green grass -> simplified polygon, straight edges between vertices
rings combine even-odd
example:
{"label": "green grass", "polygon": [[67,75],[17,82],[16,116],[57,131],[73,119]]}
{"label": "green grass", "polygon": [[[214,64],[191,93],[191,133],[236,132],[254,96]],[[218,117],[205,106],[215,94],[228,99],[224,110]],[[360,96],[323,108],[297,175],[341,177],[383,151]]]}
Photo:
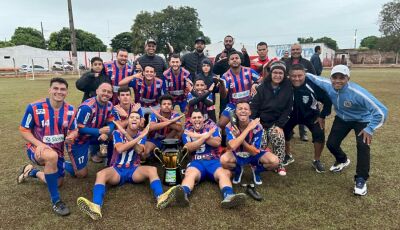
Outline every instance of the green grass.
{"label": "green grass", "polygon": [[[64,218],[56,216],[52,212],[46,186],[33,180],[21,185],[16,185],[16,176],[22,165],[28,162],[24,149],[24,142],[18,132],[19,123],[28,103],[47,96],[49,79],[39,78],[33,81],[22,79],[0,79],[0,164],[1,168],[0,185],[0,212],[1,228],[57,229],[66,228],[92,229],[105,228],[172,229],[177,227],[185,229],[212,228],[233,229],[244,228],[259,229],[263,228],[314,229],[400,229],[400,202],[399,193],[400,189],[399,170],[400,160],[397,146],[399,125],[400,69],[356,69],[352,71],[351,79],[369,90],[389,108],[389,116],[385,125],[375,133],[371,147],[371,175],[368,185],[368,195],[364,197],[355,197],[352,192],[356,158],[355,140],[354,133],[350,133],[342,145],[352,162],[349,168],[339,174],[326,173],[317,175],[310,167],[313,154],[312,144],[301,142],[296,136],[292,146],[295,162],[288,167],[288,176],[282,177],[270,172],[263,174],[263,184],[257,189],[264,196],[264,201],[258,202],[249,199],[245,206],[235,210],[224,210],[219,207],[221,199],[218,188],[214,183],[205,182],[196,187],[190,198],[191,208],[181,208],[173,207],[160,211],[155,209],[155,204],[148,183],[109,188],[106,194],[102,220],[94,222],[81,214],[76,205],[76,199],[80,196],[91,198],[91,192],[95,177],[95,172],[100,169],[99,165],[89,164],[90,175],[87,179],[79,180],[66,176],[64,185],[60,190],[62,198],[71,209],[71,215]],[[69,78],[70,93],[66,100],[75,105],[80,102],[82,94],[75,89],[73,78]],[[325,148],[322,160],[328,168],[335,160]],[[250,172],[248,168],[243,179],[250,182]],[[328,133],[331,126],[333,115],[327,121]],[[241,191],[240,187],[235,187],[236,191]]]}

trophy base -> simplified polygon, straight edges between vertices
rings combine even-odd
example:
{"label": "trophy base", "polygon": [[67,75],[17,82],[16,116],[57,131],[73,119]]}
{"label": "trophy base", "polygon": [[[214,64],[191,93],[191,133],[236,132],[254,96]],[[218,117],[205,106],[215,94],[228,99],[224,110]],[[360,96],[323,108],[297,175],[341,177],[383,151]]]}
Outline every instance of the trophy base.
{"label": "trophy base", "polygon": [[174,186],[180,184],[182,181],[181,170],[178,166],[178,168],[174,168],[172,169],[166,168],[164,172],[164,175],[163,184],[167,186]]}

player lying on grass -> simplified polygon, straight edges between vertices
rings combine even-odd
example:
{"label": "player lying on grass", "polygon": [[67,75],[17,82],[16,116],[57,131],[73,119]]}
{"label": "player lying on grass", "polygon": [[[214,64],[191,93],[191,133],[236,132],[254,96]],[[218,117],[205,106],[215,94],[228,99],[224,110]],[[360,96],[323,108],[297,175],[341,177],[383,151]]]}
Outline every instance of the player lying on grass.
{"label": "player lying on grass", "polygon": [[34,163],[44,167],[43,171],[36,169],[32,164],[28,164],[23,167],[21,174],[17,177],[17,182],[21,183],[28,178],[37,178],[41,181],[47,184],[48,190],[50,194],[53,209],[56,214],[63,216],[70,214],[69,208],[61,201],[58,189],[58,186],[62,186],[64,175],[64,142],[72,142],[77,135],[74,107],[64,101],[68,93],[68,85],[67,81],[61,78],[54,78],[50,80],[49,97],[45,99],[29,104],[25,113],[19,129],[22,136],[28,143],[26,145],[28,158]]}
{"label": "player lying on grass", "polygon": [[139,132],[141,117],[135,110],[129,115],[128,122],[128,126],[126,130],[122,128],[113,132],[113,136],[116,159],[114,162],[113,166],[105,168],[97,173],[95,184],[93,190],[93,199],[90,201],[83,197],[78,197],[77,204],[81,211],[91,217],[92,219],[97,220],[102,217],[101,208],[102,206],[106,188],[106,184],[111,185],[116,185],[120,186],[126,183],[140,183],[148,179],[154,196],[157,200],[157,208],[165,208],[173,199],[178,189],[183,195],[183,191],[177,187],[173,187],[163,194],[162,185],[158,176],[156,167],[152,166],[140,166],[140,156],[144,151],[144,145],[149,128],[148,126],[141,132]]}
{"label": "player lying on grass", "polygon": [[224,208],[233,208],[244,204],[246,196],[244,193],[234,194],[230,178],[231,174],[229,170],[222,168],[219,159],[219,148],[221,144],[221,138],[219,129],[215,124],[213,128],[209,126],[206,127],[204,123],[204,116],[201,111],[196,110],[192,112],[191,118],[192,128],[186,129],[182,138],[184,146],[189,153],[192,153],[192,160],[189,164],[185,172],[185,176],[182,182],[181,186],[185,192],[183,196],[177,193],[176,200],[177,204],[181,206],[188,206],[189,202],[188,197],[193,189],[195,184],[204,180],[208,180],[217,182],[221,191],[223,198],[221,205]]}

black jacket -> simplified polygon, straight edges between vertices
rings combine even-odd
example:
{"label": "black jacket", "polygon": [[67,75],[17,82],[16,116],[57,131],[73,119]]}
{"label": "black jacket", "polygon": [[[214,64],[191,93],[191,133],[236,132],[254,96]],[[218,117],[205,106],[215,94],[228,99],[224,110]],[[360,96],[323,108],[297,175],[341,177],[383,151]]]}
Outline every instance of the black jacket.
{"label": "black jacket", "polygon": [[[193,78],[202,71],[202,61],[205,59],[209,59],[203,54],[205,53],[200,53],[200,55],[197,51],[193,51],[182,56],[182,64],[181,66],[183,67],[191,73],[191,77]],[[193,80],[195,79],[190,79]]]}
{"label": "black jacket", "polygon": [[167,65],[163,58],[159,56],[155,55],[154,56],[150,56],[146,54],[144,54],[137,59],[135,64],[137,64],[139,62],[143,69],[146,65],[151,65],[155,67],[156,76],[159,78],[164,80],[163,72],[167,69]]}
{"label": "black jacket", "polygon": [[[324,118],[329,115],[330,115],[331,111],[332,103],[326,92],[316,85],[310,80],[306,78],[306,79],[303,85],[299,87],[293,87],[294,100],[293,109],[289,119],[294,119],[300,122],[310,121],[314,121],[318,117]],[[320,105],[317,103],[319,102],[323,103],[323,108],[320,113]]]}
{"label": "black jacket", "polygon": [[111,79],[105,73],[101,72],[99,76],[95,78],[95,73],[91,71],[90,71],[83,73],[81,77],[76,81],[76,88],[84,93],[83,97],[82,102],[92,97],[96,96],[96,90],[101,83],[107,82],[111,84]]}
{"label": "black jacket", "polygon": [[[306,70],[307,73],[310,73],[315,75],[316,73],[315,69],[311,62],[306,59],[305,59],[301,56],[300,55],[299,64],[302,64]],[[293,64],[293,59],[292,57],[285,60],[285,61],[287,73],[289,73],[290,69]]]}
{"label": "black jacket", "polygon": [[[221,53],[216,56],[214,66],[212,71],[216,74],[222,76],[230,67],[228,63],[228,58],[225,59],[220,61],[220,57],[222,53]],[[243,55],[242,53],[238,51],[241,59],[241,65],[246,67],[250,67],[250,59],[248,54],[247,53]],[[225,56],[229,57],[229,54],[234,51],[237,51],[233,48],[229,50],[222,51],[228,54]]]}
{"label": "black jacket", "polygon": [[264,128],[269,128],[274,125],[283,128],[289,119],[293,104],[293,93],[292,86],[288,78],[285,77],[278,88],[274,90],[271,84],[271,78],[267,77],[257,88],[257,93],[253,97],[250,102],[250,106],[252,114],[251,117],[253,119],[260,117],[261,123]]}
{"label": "black jacket", "polygon": [[322,63],[321,61],[318,53],[314,53],[311,58],[310,61],[314,67],[316,72],[317,77],[318,76],[322,76],[321,75],[323,68]]}

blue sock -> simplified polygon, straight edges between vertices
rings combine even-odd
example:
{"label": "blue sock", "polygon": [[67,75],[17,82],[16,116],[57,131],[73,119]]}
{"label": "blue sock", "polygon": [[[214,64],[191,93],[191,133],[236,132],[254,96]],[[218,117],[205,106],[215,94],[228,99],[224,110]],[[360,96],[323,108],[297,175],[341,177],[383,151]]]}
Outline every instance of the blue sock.
{"label": "blue sock", "polygon": [[36,174],[37,176],[37,174],[40,170],[34,168],[34,169],[31,170],[28,175],[30,177],[37,178]]}
{"label": "blue sock", "polygon": [[101,206],[103,205],[103,201],[105,193],[105,185],[103,184],[95,184],[94,188],[93,189],[93,203],[97,204],[97,205]]}
{"label": "blue sock", "polygon": [[75,176],[75,173],[71,162],[69,161],[65,161],[65,165],[64,168],[71,176]]}
{"label": "blue sock", "polygon": [[154,180],[150,183],[151,190],[152,188],[153,193],[156,198],[162,194],[163,192],[161,181],[158,179]]}
{"label": "blue sock", "polygon": [[260,173],[266,171],[266,170],[263,165],[259,163],[259,164],[256,165],[256,170],[255,171],[256,173]]}
{"label": "blue sock", "polygon": [[224,199],[225,199],[227,195],[229,195],[234,194],[233,189],[232,187],[226,186],[222,188],[221,191],[222,194]]}
{"label": "blue sock", "polygon": [[187,186],[182,186],[183,189],[186,195],[189,196],[191,192],[190,188]]}
{"label": "blue sock", "polygon": [[50,174],[45,174],[45,178],[50,195],[52,203],[55,204],[58,200],[59,202],[60,198],[58,190],[58,175],[57,173],[54,173]]}

